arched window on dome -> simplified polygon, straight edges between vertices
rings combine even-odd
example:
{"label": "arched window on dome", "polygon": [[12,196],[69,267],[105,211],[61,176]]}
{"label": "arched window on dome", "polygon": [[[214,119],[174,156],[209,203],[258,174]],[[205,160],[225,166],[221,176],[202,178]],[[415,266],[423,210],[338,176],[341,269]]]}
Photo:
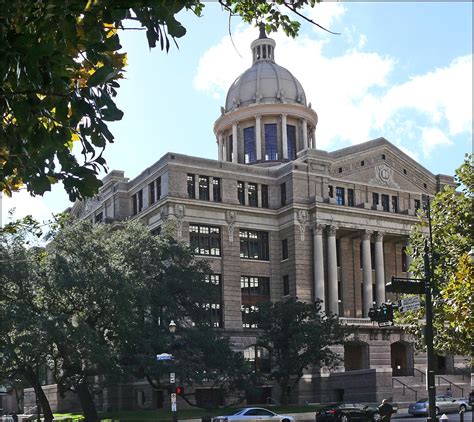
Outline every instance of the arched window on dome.
{"label": "arched window on dome", "polygon": [[243,129],[244,135],[244,151],[245,163],[254,163],[256,160],[256,156],[255,133],[255,129],[252,125],[252,127],[248,127]]}
{"label": "arched window on dome", "polygon": [[274,161],[278,160],[278,153],[277,130],[277,126],[276,122],[271,124],[265,124],[265,161]]}
{"label": "arched window on dome", "polygon": [[296,159],[296,127],[293,125],[287,125],[287,140],[288,160],[292,160]]}

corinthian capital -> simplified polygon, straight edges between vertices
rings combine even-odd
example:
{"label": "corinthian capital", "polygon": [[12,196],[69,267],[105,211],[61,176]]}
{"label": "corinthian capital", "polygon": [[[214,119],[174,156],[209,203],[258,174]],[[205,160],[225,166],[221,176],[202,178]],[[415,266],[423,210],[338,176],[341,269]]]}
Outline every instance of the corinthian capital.
{"label": "corinthian capital", "polygon": [[362,235],[362,239],[365,240],[369,240],[370,242],[371,238],[371,237],[373,233],[373,231],[369,230],[365,230],[363,234]]}
{"label": "corinthian capital", "polygon": [[384,232],[378,231],[377,233],[376,231],[374,238],[375,236],[375,241],[378,242],[382,242],[383,240]]}

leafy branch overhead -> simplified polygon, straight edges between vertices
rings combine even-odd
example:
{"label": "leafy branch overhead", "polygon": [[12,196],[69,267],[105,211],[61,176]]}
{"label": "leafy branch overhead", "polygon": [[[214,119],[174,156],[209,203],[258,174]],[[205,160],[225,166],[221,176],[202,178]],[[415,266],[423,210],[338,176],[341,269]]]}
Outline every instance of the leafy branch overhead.
{"label": "leafy branch overhead", "polygon": [[[200,17],[206,2],[198,0],[124,0],[119,2],[112,0],[80,0],[59,2],[48,0],[23,1],[17,0],[3,3],[0,24],[0,73],[2,77],[0,88],[0,160],[1,190],[9,194],[25,186],[32,195],[41,194],[51,189],[52,184],[62,182],[71,200],[94,195],[102,184],[97,175],[107,168],[103,153],[107,144],[114,142],[114,136],[108,128],[108,123],[122,119],[123,114],[114,101],[127,63],[127,54],[121,50],[119,31],[130,29],[144,29],[149,47],[169,51],[171,41],[175,42],[186,34],[186,29],[176,18],[179,13],[185,11]],[[297,36],[300,24],[285,13],[292,12],[304,20],[312,22],[299,11],[305,6],[315,6],[315,0],[291,1],[219,0],[224,13],[240,16],[247,23],[264,23],[267,33],[281,28],[289,36]]]}

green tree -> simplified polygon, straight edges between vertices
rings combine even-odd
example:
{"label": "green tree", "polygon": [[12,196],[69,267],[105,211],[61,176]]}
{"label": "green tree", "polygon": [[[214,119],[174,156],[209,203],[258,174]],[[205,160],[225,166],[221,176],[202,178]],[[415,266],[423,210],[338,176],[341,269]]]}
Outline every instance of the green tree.
{"label": "green tree", "polygon": [[[473,226],[474,173],[471,155],[466,155],[464,162],[456,171],[455,179],[457,187],[447,186],[433,198],[430,205],[433,243],[429,252],[433,255],[433,282],[434,318],[433,323],[435,332],[434,341],[435,350],[440,354],[449,353],[467,355],[471,353],[474,329],[474,321],[473,316],[474,302],[472,291],[474,276],[472,262],[468,254],[472,246]],[[429,240],[428,222],[425,213],[419,213],[419,223],[413,228],[410,240],[411,246],[409,252],[414,258],[411,269],[417,277],[424,278],[423,251],[425,240]],[[401,315],[399,319],[405,323],[407,331],[416,336],[418,348],[422,348],[422,326],[418,323],[424,317],[424,310]]]}
{"label": "green tree", "polygon": [[331,350],[331,346],[343,343],[349,333],[348,328],[340,324],[336,316],[328,314],[321,314],[321,302],[305,303],[292,298],[287,300],[274,303],[270,302],[260,305],[258,313],[253,314],[261,332],[258,336],[256,345],[264,347],[269,350],[271,358],[271,371],[268,378],[277,382],[280,389],[280,403],[286,405],[289,401],[288,388],[292,389],[299,382],[305,370],[312,366],[320,367],[325,366],[333,367],[339,360],[338,355]]}
{"label": "green tree", "polygon": [[[175,41],[186,34],[186,30],[176,17],[180,12],[189,11],[200,17],[206,2],[199,0],[120,0],[78,0],[61,2],[50,0],[13,1],[2,2],[2,15],[0,21],[0,71],[2,78],[0,89],[0,163],[1,189],[10,194],[25,185],[31,194],[42,194],[50,189],[52,184],[62,182],[71,200],[95,194],[101,185],[98,175],[100,170],[107,168],[103,153],[107,144],[115,140],[106,123],[122,119],[123,112],[117,108],[114,99],[126,65],[126,53],[120,52],[120,31],[130,29],[144,29],[150,49],[158,46],[167,52],[170,47],[170,40]],[[290,36],[297,36],[300,23],[285,14],[290,12],[307,21],[313,22],[299,12],[305,6],[315,6],[316,0],[283,1],[218,0],[226,14],[239,16],[247,23],[263,23],[267,32],[281,28]],[[74,143],[80,146],[82,158],[80,163],[73,152]]]}

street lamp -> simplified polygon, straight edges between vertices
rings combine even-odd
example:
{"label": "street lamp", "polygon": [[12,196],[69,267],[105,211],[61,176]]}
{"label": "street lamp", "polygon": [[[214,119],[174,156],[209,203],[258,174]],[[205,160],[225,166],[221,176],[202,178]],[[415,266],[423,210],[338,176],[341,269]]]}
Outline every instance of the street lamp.
{"label": "street lamp", "polygon": [[[172,368],[172,372],[170,372],[171,396],[171,402],[172,418],[173,422],[178,422],[177,406],[176,383],[176,379],[175,368],[176,366],[174,358],[171,362]],[[173,319],[171,320],[168,327],[169,331],[173,337],[176,332],[177,326]]]}

